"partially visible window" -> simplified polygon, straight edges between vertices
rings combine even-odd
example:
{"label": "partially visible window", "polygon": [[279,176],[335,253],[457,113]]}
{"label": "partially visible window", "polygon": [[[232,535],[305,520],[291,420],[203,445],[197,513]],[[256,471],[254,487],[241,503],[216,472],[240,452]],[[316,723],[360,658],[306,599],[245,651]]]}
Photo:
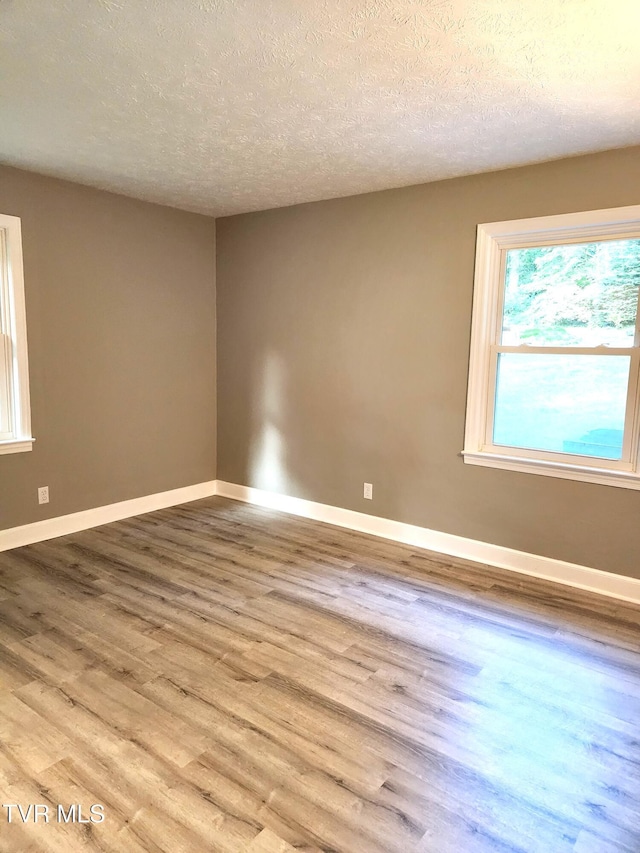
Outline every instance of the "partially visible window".
{"label": "partially visible window", "polygon": [[640,320],[638,306],[640,287],[640,206],[478,225],[470,372],[464,462],[640,489],[639,445],[640,441]]}
{"label": "partially visible window", "polygon": [[27,347],[22,252],[20,218],[0,214],[0,454],[31,450],[33,439],[31,435]]}

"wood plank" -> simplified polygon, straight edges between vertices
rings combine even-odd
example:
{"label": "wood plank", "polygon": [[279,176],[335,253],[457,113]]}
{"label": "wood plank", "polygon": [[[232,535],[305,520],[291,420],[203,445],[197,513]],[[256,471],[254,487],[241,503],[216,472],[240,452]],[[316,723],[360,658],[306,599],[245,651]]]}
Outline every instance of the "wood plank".
{"label": "wood plank", "polygon": [[0,554],[0,787],[2,802],[59,804],[104,804],[106,821],[97,824],[11,823],[0,813],[0,853],[106,853],[294,853],[636,853],[640,848],[640,608],[582,592],[221,498],[211,498]]}

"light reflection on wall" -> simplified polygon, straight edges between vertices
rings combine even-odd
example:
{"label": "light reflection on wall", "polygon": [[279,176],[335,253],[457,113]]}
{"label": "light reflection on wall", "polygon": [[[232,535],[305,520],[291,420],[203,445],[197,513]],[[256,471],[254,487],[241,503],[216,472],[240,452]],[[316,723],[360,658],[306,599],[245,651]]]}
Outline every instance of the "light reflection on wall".
{"label": "light reflection on wall", "polygon": [[262,489],[287,494],[295,494],[295,485],[291,478],[287,469],[286,458],[287,451],[282,435],[282,426],[286,410],[284,366],[282,358],[274,353],[269,353],[264,360],[259,378],[259,404],[250,455],[250,481],[253,486]]}

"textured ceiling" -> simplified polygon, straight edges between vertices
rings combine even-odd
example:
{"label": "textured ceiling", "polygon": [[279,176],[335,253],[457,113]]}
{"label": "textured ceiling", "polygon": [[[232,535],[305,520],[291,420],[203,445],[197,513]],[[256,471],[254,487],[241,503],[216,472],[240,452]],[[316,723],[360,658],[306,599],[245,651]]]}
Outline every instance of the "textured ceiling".
{"label": "textured ceiling", "polygon": [[276,0],[0,0],[0,161],[169,205],[219,215],[351,194],[640,143],[640,1],[634,0]]}

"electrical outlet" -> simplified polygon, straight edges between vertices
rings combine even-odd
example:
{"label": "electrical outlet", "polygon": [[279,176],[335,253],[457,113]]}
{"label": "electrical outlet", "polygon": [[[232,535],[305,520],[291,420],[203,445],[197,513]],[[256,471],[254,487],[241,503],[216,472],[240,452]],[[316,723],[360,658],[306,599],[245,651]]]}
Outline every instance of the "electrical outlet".
{"label": "electrical outlet", "polygon": [[373,497],[373,485],[370,483],[366,483],[365,481],[364,486],[364,490],[363,495],[365,499],[372,499]]}
{"label": "electrical outlet", "polygon": [[38,487],[38,500],[39,504],[44,504],[49,503],[49,486]]}

